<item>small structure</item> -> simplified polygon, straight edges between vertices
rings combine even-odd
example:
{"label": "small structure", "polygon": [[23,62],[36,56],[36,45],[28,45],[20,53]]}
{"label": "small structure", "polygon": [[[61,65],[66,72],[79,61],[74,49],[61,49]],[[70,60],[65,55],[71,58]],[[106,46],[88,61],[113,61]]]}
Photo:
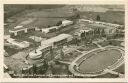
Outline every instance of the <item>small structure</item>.
{"label": "small structure", "polygon": [[86,29],[83,29],[78,32],[77,31],[74,35],[80,36],[82,32],[83,34],[85,31],[85,34],[91,32],[93,30],[90,28]]}
{"label": "small structure", "polygon": [[73,21],[67,20],[63,20],[62,22],[62,26],[67,26],[73,24]]}
{"label": "small structure", "polygon": [[59,27],[60,26],[52,26],[54,27],[45,28],[41,29],[43,33],[55,32]]}
{"label": "small structure", "polygon": [[29,57],[32,59],[37,59],[41,58],[42,54],[42,52],[38,50],[35,50],[29,53]]}
{"label": "small structure", "polygon": [[30,36],[29,38],[34,40],[36,42],[41,42],[42,40],[46,40],[46,38],[44,38],[36,36]]}
{"label": "small structure", "polygon": [[14,29],[19,29],[23,27],[22,25],[17,25],[19,26],[14,27]]}

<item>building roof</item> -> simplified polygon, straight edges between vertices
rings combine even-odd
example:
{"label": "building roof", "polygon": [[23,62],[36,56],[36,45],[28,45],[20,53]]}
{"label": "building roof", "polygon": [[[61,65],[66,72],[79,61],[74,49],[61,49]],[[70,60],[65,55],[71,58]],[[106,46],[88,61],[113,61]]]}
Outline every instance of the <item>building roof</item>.
{"label": "building roof", "polygon": [[29,46],[29,42],[25,41],[18,40],[10,38],[7,40],[7,41],[12,44],[18,46],[22,48],[28,47]]}
{"label": "building roof", "polygon": [[49,39],[41,42],[42,45],[48,45],[54,43],[52,42],[56,42],[62,40],[66,38],[71,37],[71,35],[67,34],[61,34],[57,36]]}
{"label": "building roof", "polygon": [[63,20],[62,23],[62,24],[66,24],[74,21],[67,20]]}
{"label": "building roof", "polygon": [[14,29],[19,29],[23,27],[22,25],[17,25],[19,26],[14,27]]}
{"label": "building roof", "polygon": [[95,27],[92,28],[98,27],[98,28],[111,29],[113,28],[114,30],[114,27],[104,25],[98,24],[88,24]]}
{"label": "building roof", "polygon": [[23,21],[12,29],[9,31],[20,31],[27,28],[34,28],[34,25],[31,26],[31,24],[32,24],[37,20],[34,18],[30,18],[28,19],[24,21]]}

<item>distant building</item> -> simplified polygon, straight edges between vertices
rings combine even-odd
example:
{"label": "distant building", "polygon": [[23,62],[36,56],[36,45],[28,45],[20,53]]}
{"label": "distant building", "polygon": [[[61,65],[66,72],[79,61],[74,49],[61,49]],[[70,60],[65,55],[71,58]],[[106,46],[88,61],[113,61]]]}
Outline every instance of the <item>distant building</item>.
{"label": "distant building", "polygon": [[58,26],[52,26],[54,27],[45,28],[41,29],[42,33],[43,33],[55,32],[59,27],[60,26]]}
{"label": "distant building", "polygon": [[112,35],[116,33],[117,29],[117,27],[112,26],[108,26],[104,24],[96,23],[92,24],[90,24],[92,27],[92,29],[99,28],[100,29],[104,29],[104,31],[106,35]]}
{"label": "distant building", "polygon": [[37,30],[37,27],[35,26],[30,26],[30,24],[31,24],[37,19],[31,18],[28,19],[22,22],[13,28],[14,29],[9,30],[11,37],[14,36],[20,35],[25,33],[29,33],[28,32],[33,30]]}
{"label": "distant building", "polygon": [[63,20],[62,22],[62,26],[67,26],[73,24],[73,21],[67,20]]}
{"label": "distant building", "polygon": [[83,29],[78,32],[74,33],[74,35],[79,36],[82,34],[80,33],[85,33],[86,34],[92,31],[92,29],[90,28],[86,29]]}
{"label": "distant building", "polygon": [[40,30],[44,33],[54,32],[62,27],[63,27],[73,24],[73,21],[67,20],[63,20],[61,25],[57,26],[53,26],[48,28],[44,28]]}
{"label": "distant building", "polygon": [[19,26],[16,26],[19,28],[15,28],[11,30],[9,30],[11,37],[14,36],[20,35],[26,33],[27,33],[31,31],[35,31],[37,27],[26,27],[20,26],[20,29]]}
{"label": "distant building", "polygon": [[20,48],[24,48],[29,47],[30,43],[26,41],[19,41],[15,39],[10,38],[6,40],[11,44]]}
{"label": "distant building", "polygon": [[122,27],[124,26],[122,25],[116,24],[104,22],[98,21],[88,20],[84,19],[80,19],[79,22],[87,22],[91,24],[95,24],[100,26],[113,27],[117,28]]}

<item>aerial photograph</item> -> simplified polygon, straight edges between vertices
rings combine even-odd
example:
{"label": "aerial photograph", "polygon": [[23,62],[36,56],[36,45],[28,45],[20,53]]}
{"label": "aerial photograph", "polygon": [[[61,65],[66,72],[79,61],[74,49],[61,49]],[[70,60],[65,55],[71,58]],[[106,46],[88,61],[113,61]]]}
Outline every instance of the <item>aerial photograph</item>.
{"label": "aerial photograph", "polygon": [[124,5],[115,4],[111,5],[85,4],[4,4],[4,45],[4,61],[3,65],[4,71],[4,78],[125,78],[125,64],[124,60],[125,52],[125,9]]}

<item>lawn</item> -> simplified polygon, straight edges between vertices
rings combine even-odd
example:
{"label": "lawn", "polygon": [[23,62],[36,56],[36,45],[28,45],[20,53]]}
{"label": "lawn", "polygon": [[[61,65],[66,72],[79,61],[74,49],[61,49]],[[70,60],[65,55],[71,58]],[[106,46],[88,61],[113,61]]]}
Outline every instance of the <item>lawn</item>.
{"label": "lawn", "polygon": [[83,17],[84,17],[85,15],[86,19],[91,19],[96,20],[97,15],[101,16],[100,17],[100,21],[111,23],[122,24],[124,24],[125,14],[124,12],[120,11],[109,11],[105,12],[82,12],[80,13],[82,18]]}
{"label": "lawn", "polygon": [[77,50],[82,51],[89,51],[93,49],[97,48],[99,47],[95,44],[88,44],[90,45],[83,46],[77,49]]}
{"label": "lawn", "polygon": [[102,47],[110,45],[115,46],[121,46],[121,41],[111,40],[106,41],[97,43],[100,44]]}
{"label": "lawn", "polygon": [[21,50],[13,48],[12,48],[8,46],[4,46],[4,49],[10,56],[14,54],[19,52]]}
{"label": "lawn", "polygon": [[74,51],[69,53],[68,53],[64,55],[63,60],[64,61],[72,62],[75,58],[82,54],[83,53],[77,52],[79,51]]}

